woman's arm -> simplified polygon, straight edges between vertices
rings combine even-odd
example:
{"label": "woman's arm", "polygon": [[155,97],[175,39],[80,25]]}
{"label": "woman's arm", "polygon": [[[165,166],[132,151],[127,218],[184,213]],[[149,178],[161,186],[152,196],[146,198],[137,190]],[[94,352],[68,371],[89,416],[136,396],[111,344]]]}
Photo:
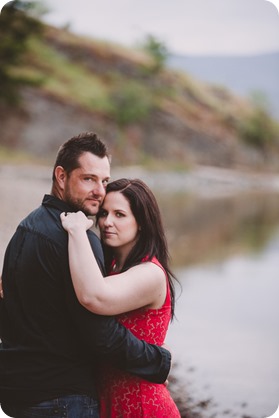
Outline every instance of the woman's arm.
{"label": "woman's arm", "polygon": [[69,241],[68,245],[70,269],[74,287],[79,302],[87,309],[95,313],[105,315],[114,315],[147,306],[157,308],[161,306],[165,300],[166,290],[166,279],[164,271],[158,266],[150,262],[143,263],[131,268],[126,272],[111,276],[103,277],[92,251],[87,235],[86,230],[92,226],[92,221],[87,218],[82,212],[61,214],[61,219],[63,227],[68,231],[69,237]]}

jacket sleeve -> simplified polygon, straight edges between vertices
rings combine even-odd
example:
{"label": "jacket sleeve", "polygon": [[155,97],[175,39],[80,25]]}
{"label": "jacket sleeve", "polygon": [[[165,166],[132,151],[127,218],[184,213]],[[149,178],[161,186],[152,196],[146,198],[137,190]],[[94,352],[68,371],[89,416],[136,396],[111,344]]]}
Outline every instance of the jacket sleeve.
{"label": "jacket sleeve", "polygon": [[[69,269],[65,278],[66,294],[67,302],[72,318],[76,325],[82,342],[92,355],[101,356],[105,361],[109,361],[119,368],[155,383],[164,383],[168,376],[171,365],[171,355],[169,351],[161,347],[147,343],[137,338],[125,327],[118,322],[114,317],[97,315],[90,312],[80,305],[75,295],[70,276]],[[102,252],[100,242],[93,240],[94,252],[100,263],[102,263]]]}

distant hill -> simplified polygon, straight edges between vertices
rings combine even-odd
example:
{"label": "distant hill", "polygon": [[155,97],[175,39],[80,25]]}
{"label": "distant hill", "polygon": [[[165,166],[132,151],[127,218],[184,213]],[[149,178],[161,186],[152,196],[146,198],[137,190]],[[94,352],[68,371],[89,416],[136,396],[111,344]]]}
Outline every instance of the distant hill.
{"label": "distant hill", "polygon": [[[165,67],[158,67],[154,56],[139,50],[77,36],[67,30],[45,25],[41,36],[30,37],[27,50],[20,65],[10,69],[16,80],[28,77],[28,83],[19,90],[20,99],[17,107],[1,104],[0,90],[0,160],[6,149],[26,152],[49,161],[54,159],[58,148],[64,140],[83,131],[96,131],[107,143],[115,165],[133,165],[137,164],[159,168],[186,169],[194,165],[201,165],[258,170],[279,170],[279,129],[269,115],[224,87],[220,76],[216,86],[198,81],[190,75],[191,71],[177,72]],[[213,69],[222,66],[215,63]]]}
{"label": "distant hill", "polygon": [[265,96],[270,113],[279,121],[279,52],[250,56],[186,56],[172,55],[169,59],[168,64],[170,68],[181,70],[194,76],[194,77],[203,81],[225,86],[234,92],[245,97],[250,97],[251,93],[256,92],[261,92]]}

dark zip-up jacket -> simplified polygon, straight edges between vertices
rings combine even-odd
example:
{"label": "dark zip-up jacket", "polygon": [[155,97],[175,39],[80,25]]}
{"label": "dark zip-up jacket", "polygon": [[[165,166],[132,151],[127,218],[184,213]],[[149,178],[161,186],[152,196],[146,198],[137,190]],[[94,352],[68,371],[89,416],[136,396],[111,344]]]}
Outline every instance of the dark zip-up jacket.
{"label": "dark zip-up jacket", "polygon": [[[6,250],[2,274],[4,298],[0,300],[0,337],[2,341],[0,349],[0,401],[15,404],[34,404],[41,401],[69,394],[83,393],[95,396],[95,377],[96,365],[103,361],[111,361],[120,368],[154,382],[162,383],[166,380],[170,367],[170,353],[165,349],[151,345],[139,340],[113,317],[96,315],[88,311],[80,305],[75,295],[70,275],[68,257],[68,235],[61,225],[60,212],[72,210],[66,203],[51,195],[45,195],[41,206],[26,217],[19,225]],[[103,270],[103,256],[99,238],[91,231],[87,231],[91,245],[99,264]]]}

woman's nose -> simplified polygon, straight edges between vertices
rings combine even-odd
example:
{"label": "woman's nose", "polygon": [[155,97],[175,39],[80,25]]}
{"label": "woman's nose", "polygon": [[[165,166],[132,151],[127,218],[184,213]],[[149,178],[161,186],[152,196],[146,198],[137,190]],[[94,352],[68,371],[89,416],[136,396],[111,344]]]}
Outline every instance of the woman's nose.
{"label": "woman's nose", "polygon": [[111,226],[113,222],[112,220],[112,216],[109,214],[108,213],[104,219],[104,225],[107,226]]}

